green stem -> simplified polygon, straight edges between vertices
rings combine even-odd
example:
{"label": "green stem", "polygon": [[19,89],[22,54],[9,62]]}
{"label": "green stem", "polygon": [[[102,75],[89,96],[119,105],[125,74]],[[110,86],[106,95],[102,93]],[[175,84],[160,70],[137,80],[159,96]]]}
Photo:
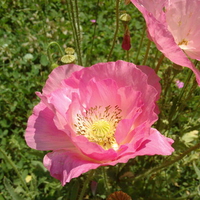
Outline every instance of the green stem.
{"label": "green stem", "polygon": [[153,173],[157,173],[158,171],[171,165],[180,160],[192,151],[196,150],[200,148],[200,143],[199,143],[194,146],[190,148],[184,152],[177,156],[173,159],[169,161],[167,161],[156,167],[152,168],[148,170],[142,174],[139,175],[135,177],[134,178],[133,182],[134,182],[140,179]]}
{"label": "green stem", "polygon": [[87,178],[85,182],[84,183],[83,187],[79,196],[78,200],[83,200],[84,195],[86,190],[89,183],[92,178],[95,171],[93,170],[92,169],[89,173]]}
{"label": "green stem", "polygon": [[147,60],[150,48],[151,44],[151,43],[150,39],[148,42],[146,51],[143,63],[143,65],[145,65]]}
{"label": "green stem", "polygon": [[110,190],[108,184],[107,173],[106,175],[105,167],[103,167],[102,170],[104,179],[104,183],[107,195],[110,194]]}
{"label": "green stem", "polygon": [[129,51],[130,50],[126,51],[127,57],[127,62],[131,61],[130,60]]}
{"label": "green stem", "polygon": [[25,182],[19,171],[15,165],[12,161],[7,155],[4,151],[4,150],[0,148],[0,152],[2,153],[4,157],[8,164],[9,163],[10,164],[16,173],[20,180],[22,185],[26,191],[26,194],[30,197],[28,198],[32,199],[29,195],[29,191],[30,191]]}
{"label": "green stem", "polygon": [[56,45],[58,48],[61,54],[61,56],[64,56],[64,53],[62,49],[58,43],[54,41],[52,43],[51,41],[48,45],[47,50],[47,55],[49,59],[51,64],[54,63],[57,63],[55,62],[54,62],[51,54],[51,47],[54,45]]}
{"label": "green stem", "polygon": [[79,44],[80,42],[80,29],[79,24],[78,9],[77,2],[75,2],[76,6],[75,4],[75,11],[77,12],[74,12],[74,8],[73,4],[71,0],[67,0],[66,3],[67,8],[68,12],[69,19],[71,23],[73,35],[74,43],[77,55],[78,60],[78,64],[81,65],[82,65],[82,58]]}
{"label": "green stem", "polygon": [[183,112],[181,111],[186,107],[187,103],[185,102],[187,102],[191,99],[192,95],[192,94],[195,90],[197,88],[197,84],[196,79],[195,79],[191,88],[190,88],[186,98],[183,100],[181,101],[185,103],[182,103],[178,109],[177,113]]}
{"label": "green stem", "polygon": [[120,0],[116,0],[116,27],[114,36],[113,41],[113,43],[108,56],[107,59],[107,63],[109,61],[111,56],[113,52],[114,47],[117,39],[117,35],[119,28],[119,4]]}
{"label": "green stem", "polygon": [[[72,1],[70,0],[67,0],[67,2],[69,1],[69,3],[67,7],[68,7],[68,12],[70,13],[71,11],[71,16],[70,18],[72,26],[72,28],[75,44],[76,51],[78,55],[77,58],[78,56],[78,64],[82,66],[82,58],[80,46],[80,41],[81,43],[79,36],[80,33],[77,33],[81,30],[78,27],[77,29],[78,24],[79,21],[77,21],[78,19],[75,18],[78,16],[78,15],[79,14],[74,12],[74,7]],[[79,31],[77,30],[78,29],[79,29]]]}
{"label": "green stem", "polygon": [[157,61],[158,53],[159,55],[159,50],[157,49],[155,54],[154,61],[155,61],[152,66],[153,70],[155,67],[155,62]]}
{"label": "green stem", "polygon": [[162,54],[159,59],[159,60],[155,69],[155,72],[158,73],[158,71],[164,58],[165,58],[164,54]]}
{"label": "green stem", "polygon": [[[94,44],[95,36],[96,35],[97,23],[95,23],[94,26],[92,38],[91,46],[90,47],[89,54],[87,53],[86,57],[85,66],[86,68],[88,66],[88,61],[90,65],[91,64],[90,61],[92,56],[92,52]],[[98,10],[97,8],[95,15],[96,14],[95,19],[97,22],[98,12],[99,8]],[[97,0],[97,2],[96,6],[100,5],[99,4],[99,0]]]}
{"label": "green stem", "polygon": [[73,1],[75,2],[75,14],[76,18],[77,26],[78,31],[77,32],[79,44],[81,44],[81,36],[80,27],[79,14],[78,4],[77,0]]}
{"label": "green stem", "polygon": [[139,46],[139,49],[138,49],[136,57],[135,62],[137,65],[139,55],[141,50],[144,39],[145,34],[146,30],[146,26],[145,25],[143,31],[142,35]]}
{"label": "green stem", "polygon": [[[190,71],[185,82],[184,87],[183,87],[179,96],[175,101],[174,99],[174,101],[169,114],[169,120],[168,118],[169,123],[168,126],[171,127],[172,123],[172,122],[176,117],[178,114],[177,110],[178,110],[177,106],[181,100],[184,94],[189,83],[193,73],[190,69]],[[176,111],[176,116],[175,114]]]}

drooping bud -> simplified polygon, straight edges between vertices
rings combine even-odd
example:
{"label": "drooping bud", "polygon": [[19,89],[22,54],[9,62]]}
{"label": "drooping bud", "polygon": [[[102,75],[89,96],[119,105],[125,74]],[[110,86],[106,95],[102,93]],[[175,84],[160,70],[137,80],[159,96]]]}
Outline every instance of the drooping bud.
{"label": "drooping bud", "polygon": [[123,39],[122,46],[123,49],[128,51],[128,49],[129,51],[131,47],[131,43],[130,32],[127,26],[127,30],[126,28]]}
{"label": "drooping bud", "polygon": [[124,26],[124,34],[123,38],[122,47],[123,49],[128,51],[131,47],[131,42],[130,33],[129,29],[128,24],[131,19],[130,15],[126,13],[125,13],[121,15],[119,19],[121,20]]}

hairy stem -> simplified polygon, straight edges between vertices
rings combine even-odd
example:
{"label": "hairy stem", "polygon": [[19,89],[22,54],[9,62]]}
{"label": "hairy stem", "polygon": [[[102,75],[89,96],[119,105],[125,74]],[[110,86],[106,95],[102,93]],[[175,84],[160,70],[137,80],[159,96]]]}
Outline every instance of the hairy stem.
{"label": "hairy stem", "polygon": [[107,61],[109,61],[111,56],[113,52],[114,47],[117,39],[117,36],[119,28],[119,4],[120,0],[116,0],[116,27],[113,40],[113,43],[108,56],[107,59]]}
{"label": "hairy stem", "polygon": [[58,43],[53,41],[54,42],[50,42],[48,45],[47,50],[47,55],[49,59],[51,64],[53,63],[57,63],[55,62],[54,61],[51,54],[51,47],[53,46],[57,46],[59,51],[62,57],[63,55],[64,57],[64,53],[62,49]]}
{"label": "hairy stem", "polygon": [[141,174],[135,177],[132,178],[134,178],[133,182],[134,182],[140,179],[153,173],[155,173],[175,163],[180,160],[187,155],[192,151],[196,150],[200,148],[200,143],[199,143],[195,145],[179,155],[175,157],[171,160],[167,161],[156,167],[152,168]]}
{"label": "hairy stem", "polygon": [[78,200],[83,200],[84,195],[86,191],[88,185],[92,178],[95,171],[93,170],[92,169],[89,173],[87,178],[84,183],[83,187],[79,196]]}
{"label": "hairy stem", "polygon": [[145,65],[147,60],[150,48],[151,44],[151,41],[149,39],[148,43],[145,55],[143,63],[143,65]]}

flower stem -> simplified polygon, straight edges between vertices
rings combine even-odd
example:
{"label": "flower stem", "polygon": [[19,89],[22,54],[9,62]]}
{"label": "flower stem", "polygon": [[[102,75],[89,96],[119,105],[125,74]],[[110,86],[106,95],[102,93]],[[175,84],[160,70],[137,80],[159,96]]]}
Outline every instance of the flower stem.
{"label": "flower stem", "polygon": [[84,195],[86,190],[89,183],[92,178],[95,171],[93,170],[92,169],[89,173],[87,178],[84,183],[83,187],[79,196],[78,200],[83,200]]}
{"label": "flower stem", "polygon": [[143,65],[145,65],[147,60],[150,48],[151,44],[151,41],[149,39],[147,46],[146,53],[144,58]]}
{"label": "flower stem", "polygon": [[157,65],[155,69],[156,74],[157,74],[159,69],[162,62],[165,57],[164,54],[162,54],[159,59]]}
{"label": "flower stem", "polygon": [[129,50],[126,51],[127,58],[127,62],[129,62],[130,61]]}
{"label": "flower stem", "polygon": [[140,42],[138,52],[137,50],[137,54],[135,60],[135,64],[137,64],[139,55],[141,50],[144,39],[145,34],[146,30],[146,26],[145,25],[143,31],[142,36]]}
{"label": "flower stem", "polygon": [[75,1],[75,10],[74,8],[73,1],[69,0],[66,1],[70,20],[71,22],[73,34],[74,41],[75,43],[75,47],[78,59],[78,64],[82,66],[82,62],[81,47],[80,49],[81,44],[80,29],[79,19],[78,12],[78,8],[77,1]]}
{"label": "flower stem", "polygon": [[169,121],[168,127],[171,127],[172,123],[174,120],[175,118],[176,120],[176,115],[177,117],[179,113],[177,112],[178,108],[178,106],[177,106],[181,100],[184,94],[189,83],[193,73],[190,69],[190,71],[186,79],[184,86],[181,91],[180,95],[179,96],[176,100],[174,100],[173,104],[170,110],[169,117],[168,121]]}
{"label": "flower stem", "polygon": [[51,64],[53,63],[57,63],[55,62],[54,61],[51,54],[51,47],[54,45],[56,45],[58,48],[61,54],[61,56],[64,56],[64,53],[62,49],[58,43],[54,41],[52,43],[51,41],[48,45],[47,50],[47,55],[49,59]]}
{"label": "flower stem", "polygon": [[[86,68],[88,66],[88,61],[90,65],[91,63],[90,62],[92,55],[93,48],[94,44],[95,37],[97,28],[97,23],[95,23],[94,26],[92,38],[90,50],[87,51],[90,53],[87,53],[85,62],[85,66]],[[98,13],[99,8],[98,10],[97,8],[95,15],[96,13],[95,18],[96,22],[97,21]],[[97,0],[96,6],[100,5],[99,4],[99,0]]]}
{"label": "flower stem", "polygon": [[142,174],[139,175],[135,177],[134,178],[133,182],[134,182],[142,178],[143,177],[150,175],[150,174],[158,172],[158,171],[171,165],[180,160],[192,151],[196,150],[200,148],[200,143],[199,143],[195,145],[179,155],[175,157],[174,158],[174,159],[167,161],[156,167],[152,168],[148,170]]}
{"label": "flower stem", "polygon": [[113,41],[113,43],[108,56],[107,59],[107,63],[109,61],[111,56],[116,42],[118,30],[119,30],[119,4],[120,0],[116,0],[116,27],[114,36]]}
{"label": "flower stem", "polygon": [[109,193],[110,195],[110,190],[108,184],[107,173],[106,175],[105,167],[102,168],[102,169],[104,180],[105,188],[108,196]]}

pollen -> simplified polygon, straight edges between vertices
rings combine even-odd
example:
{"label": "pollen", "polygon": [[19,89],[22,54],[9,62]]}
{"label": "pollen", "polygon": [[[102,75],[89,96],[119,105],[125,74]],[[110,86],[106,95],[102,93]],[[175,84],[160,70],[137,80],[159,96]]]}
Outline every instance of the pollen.
{"label": "pollen", "polygon": [[92,107],[85,111],[85,113],[81,114],[77,114],[77,117],[76,122],[74,125],[76,129],[77,135],[82,135],[86,137],[90,142],[92,142],[96,143],[106,150],[112,148],[116,150],[118,149],[118,145],[115,139],[114,135],[118,124],[122,118],[121,113],[122,110],[117,105],[113,107],[109,105],[109,106],[104,107],[102,106],[98,106]]}
{"label": "pollen", "polygon": [[178,43],[179,47],[181,45],[187,45],[188,43],[188,41],[184,39],[182,41]]}

